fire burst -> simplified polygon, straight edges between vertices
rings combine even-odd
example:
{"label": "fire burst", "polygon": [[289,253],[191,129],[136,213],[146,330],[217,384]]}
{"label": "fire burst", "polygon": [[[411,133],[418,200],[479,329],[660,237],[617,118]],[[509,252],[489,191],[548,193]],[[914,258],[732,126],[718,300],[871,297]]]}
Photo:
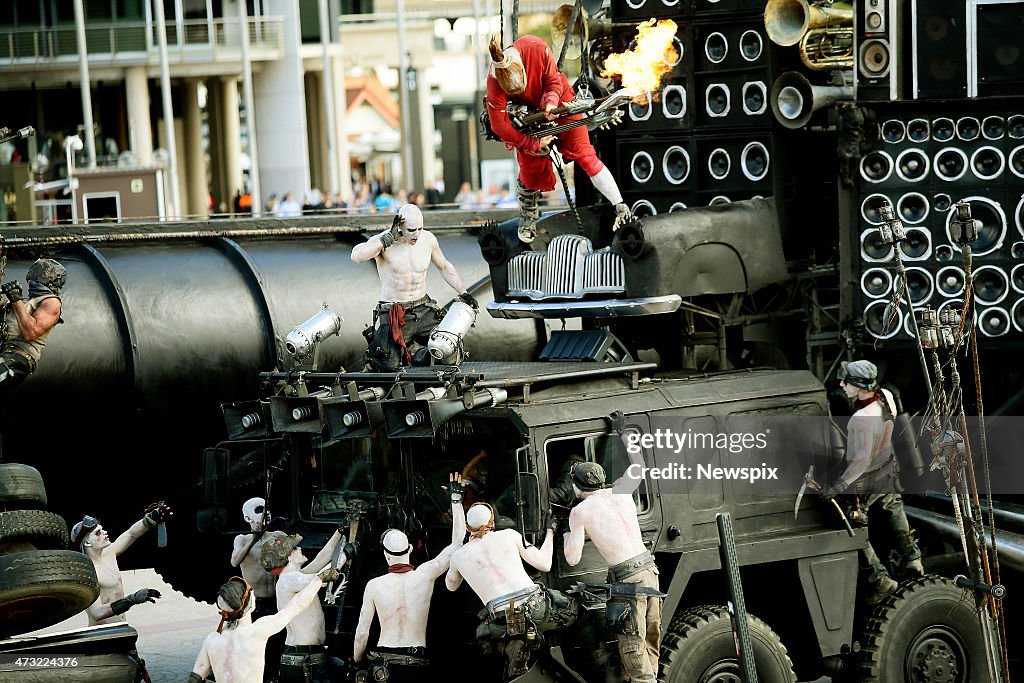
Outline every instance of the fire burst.
{"label": "fire burst", "polygon": [[621,53],[615,53],[608,56],[601,72],[602,77],[620,76],[623,87],[639,93],[637,103],[645,104],[649,93],[657,93],[662,76],[671,70],[680,57],[673,43],[673,38],[677,30],[677,24],[669,19],[656,20],[652,19],[637,25],[638,35],[633,48]]}

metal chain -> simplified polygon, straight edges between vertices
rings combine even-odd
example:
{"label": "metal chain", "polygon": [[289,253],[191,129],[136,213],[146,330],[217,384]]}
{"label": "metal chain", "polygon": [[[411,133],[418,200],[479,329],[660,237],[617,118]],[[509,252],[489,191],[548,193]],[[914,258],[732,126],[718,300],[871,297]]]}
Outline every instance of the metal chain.
{"label": "metal chain", "polygon": [[550,154],[552,162],[559,176],[567,203],[572,213],[577,226],[577,234],[584,237],[584,230],[582,222],[573,199],[568,188],[567,181],[562,162],[561,156],[552,145]]}

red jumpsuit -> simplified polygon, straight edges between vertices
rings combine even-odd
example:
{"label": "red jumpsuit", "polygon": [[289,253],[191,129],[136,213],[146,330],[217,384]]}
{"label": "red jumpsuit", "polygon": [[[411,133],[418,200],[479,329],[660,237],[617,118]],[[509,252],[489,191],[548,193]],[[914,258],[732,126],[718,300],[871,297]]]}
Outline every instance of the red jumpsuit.
{"label": "red jumpsuit", "polygon": [[[513,127],[505,110],[508,102],[527,105],[542,111],[549,104],[559,106],[572,100],[574,93],[565,76],[557,70],[555,61],[545,42],[536,36],[525,35],[513,43],[522,59],[526,75],[526,88],[522,93],[510,97],[501,88],[494,76],[492,66],[487,77],[487,106],[493,131],[505,142],[508,149],[516,148],[520,167],[519,180],[529,190],[551,191],[555,188],[556,177],[549,157],[531,154],[540,148],[539,139],[521,133]],[[558,149],[566,161],[575,161],[591,178],[605,167],[597,157],[584,124],[558,135]],[[575,120],[583,117],[578,115],[560,120]]]}

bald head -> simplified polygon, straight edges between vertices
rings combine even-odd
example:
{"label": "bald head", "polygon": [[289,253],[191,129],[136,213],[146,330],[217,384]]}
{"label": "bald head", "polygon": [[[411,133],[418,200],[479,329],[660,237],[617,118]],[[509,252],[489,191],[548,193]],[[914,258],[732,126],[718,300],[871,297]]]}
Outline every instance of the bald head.
{"label": "bald head", "polygon": [[482,533],[486,530],[493,529],[494,523],[494,512],[492,507],[486,503],[476,503],[471,506],[466,514],[466,521],[467,527],[470,532],[478,535]]}
{"label": "bald head", "polygon": [[385,556],[386,561],[390,564],[403,563],[407,563],[411,552],[411,545],[405,533],[397,529],[390,529],[381,536],[381,543]]}
{"label": "bald head", "polygon": [[423,215],[419,207],[414,204],[405,204],[399,209],[398,214],[403,220],[403,226],[402,231],[404,236],[414,243],[419,237],[419,231],[423,229],[424,225]]}

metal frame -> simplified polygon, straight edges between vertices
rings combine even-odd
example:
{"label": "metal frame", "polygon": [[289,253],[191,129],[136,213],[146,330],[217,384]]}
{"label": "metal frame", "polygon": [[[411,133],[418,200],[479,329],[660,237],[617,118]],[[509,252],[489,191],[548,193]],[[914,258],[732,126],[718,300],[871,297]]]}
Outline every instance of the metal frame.
{"label": "metal frame", "polygon": [[[978,96],[977,51],[977,10],[979,5],[992,5],[1017,4],[1024,7],[1024,0],[968,0],[966,7],[966,19],[965,23],[967,55],[967,97],[972,98]],[[915,82],[916,80],[916,67],[915,69]]]}

